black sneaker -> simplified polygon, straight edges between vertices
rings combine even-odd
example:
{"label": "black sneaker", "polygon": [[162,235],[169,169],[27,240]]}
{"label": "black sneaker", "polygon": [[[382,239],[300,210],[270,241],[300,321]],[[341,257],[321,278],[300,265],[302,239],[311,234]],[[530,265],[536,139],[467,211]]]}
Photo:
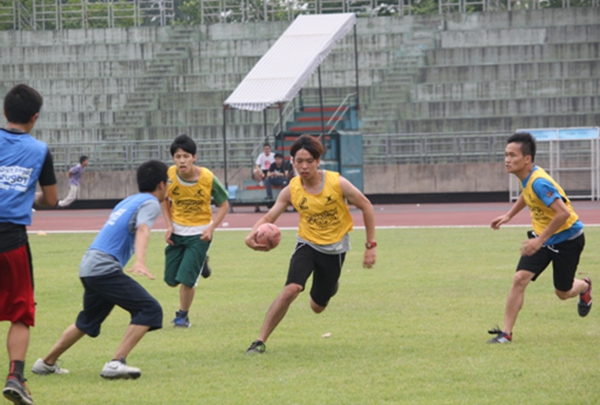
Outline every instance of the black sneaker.
{"label": "black sneaker", "polygon": [[510,343],[512,340],[512,333],[508,334],[497,328],[494,329],[490,330],[487,332],[491,334],[495,334],[497,335],[493,338],[487,341],[487,343],[493,344],[498,343],[500,344],[505,343]]}
{"label": "black sneaker", "polygon": [[201,271],[201,276],[206,279],[207,278],[211,276],[212,272],[212,271],[209,265],[209,257],[207,254],[203,267]]}
{"label": "black sneaker", "polygon": [[592,282],[588,277],[583,279],[588,285],[588,289],[584,293],[580,294],[578,304],[578,313],[581,317],[585,317],[591,309],[592,305]]}
{"label": "black sneaker", "polygon": [[3,390],[3,394],[7,399],[12,401],[15,405],[33,405],[34,403],[31,397],[31,395],[25,383],[20,381],[17,377],[13,376],[9,376],[7,379],[6,384]]}
{"label": "black sneaker", "polygon": [[263,342],[259,340],[255,340],[251,345],[246,351],[247,356],[248,355],[258,354],[262,354],[265,352],[266,348],[265,344]]}

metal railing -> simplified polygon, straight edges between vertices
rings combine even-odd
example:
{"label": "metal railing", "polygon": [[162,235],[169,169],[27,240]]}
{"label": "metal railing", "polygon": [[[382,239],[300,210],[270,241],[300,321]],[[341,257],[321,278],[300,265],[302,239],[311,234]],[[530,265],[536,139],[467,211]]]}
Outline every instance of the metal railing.
{"label": "metal railing", "polygon": [[82,0],[71,0],[65,3],[58,0],[32,0],[31,2],[23,0],[0,0],[0,30],[39,30],[135,27],[154,25],[166,26],[173,21],[175,15],[174,0],[119,0],[115,1],[105,0],[92,1]]}
{"label": "metal railing", "polygon": [[546,8],[600,7],[600,0],[435,0],[431,1],[397,0],[392,2],[380,0],[205,0],[199,0],[198,5],[194,7],[192,2],[185,2],[178,12],[181,16],[176,19],[174,0],[100,0],[96,1],[84,0],[71,0],[65,3],[59,0],[0,0],[0,30],[27,30],[50,29],[134,27],[153,25],[165,26],[172,24],[205,24],[274,21],[293,21],[299,14],[319,14],[353,12],[359,17],[400,16],[422,14],[439,14],[523,10],[532,10]]}
{"label": "metal railing", "polygon": [[205,24],[236,22],[279,21],[292,21],[300,14],[355,13],[358,17],[401,16],[417,14],[435,14],[525,10],[547,8],[598,7],[600,0],[531,0],[443,0],[429,1],[401,0],[391,1],[375,0],[273,0],[258,1],[248,0],[200,0],[200,14],[198,23]]}
{"label": "metal railing", "polygon": [[[142,163],[151,159],[160,160],[170,165],[172,161],[169,149],[173,140],[137,141],[74,143],[49,143],[48,146],[53,156],[55,171],[66,171],[71,167],[79,162],[79,156],[86,155],[91,159],[87,170],[96,171],[115,171],[134,170]],[[196,140],[198,145],[197,160],[201,165],[216,169],[223,168],[223,148],[221,140]],[[260,139],[250,138],[242,141],[230,143],[228,147],[228,162],[231,167],[248,167],[248,160],[249,152]]]}

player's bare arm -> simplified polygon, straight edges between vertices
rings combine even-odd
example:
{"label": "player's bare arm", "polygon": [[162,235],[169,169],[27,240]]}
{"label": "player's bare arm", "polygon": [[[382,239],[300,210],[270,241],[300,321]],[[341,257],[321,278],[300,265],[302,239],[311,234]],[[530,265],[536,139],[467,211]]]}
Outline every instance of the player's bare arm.
{"label": "player's bare arm", "polygon": [[537,252],[550,237],[555,234],[558,229],[567,221],[570,216],[570,212],[569,210],[561,198],[556,198],[549,207],[555,212],[555,216],[541,234],[536,238],[532,238],[522,242],[521,254],[525,256],[530,256]]}
{"label": "player's bare arm", "polygon": [[161,210],[166,226],[165,241],[170,245],[175,245],[170,238],[173,232],[173,228],[171,218],[170,210],[171,210],[169,198],[165,198],[165,199],[161,204]]}
{"label": "player's bare arm", "polygon": [[41,206],[53,207],[57,204],[58,200],[57,188],[56,184],[53,185],[41,186],[41,192],[35,192],[34,202],[36,205]]}
{"label": "player's bare arm", "polygon": [[279,194],[273,206],[262,218],[257,221],[245,240],[247,246],[254,250],[261,251],[268,251],[269,247],[265,245],[256,244],[255,238],[258,228],[264,223],[274,223],[287,208],[291,203],[291,195],[289,187],[285,187]]}
{"label": "player's bare arm", "polygon": [[[340,184],[344,198],[350,203],[362,211],[366,234],[366,242],[371,242],[375,241],[375,219],[373,206],[363,193],[360,191],[346,179],[340,176]],[[376,258],[376,247],[366,248],[365,251],[363,261],[363,267],[370,268],[375,264]]]}
{"label": "player's bare arm", "polygon": [[491,224],[491,228],[495,230],[499,229],[501,225],[507,223],[516,215],[522,210],[526,207],[525,201],[523,195],[521,194],[511,208],[507,213],[492,220]]}
{"label": "player's bare arm", "polygon": [[200,239],[207,242],[212,240],[212,234],[214,231],[222,222],[229,210],[229,202],[226,200],[218,206],[217,212],[213,218],[212,224],[203,232]]}
{"label": "player's bare arm", "polygon": [[135,245],[135,261],[131,269],[127,270],[136,275],[142,275],[147,277],[152,280],[156,279],[149,271],[146,267],[145,263],[148,241],[149,241],[150,229],[146,224],[141,224],[136,228]]}

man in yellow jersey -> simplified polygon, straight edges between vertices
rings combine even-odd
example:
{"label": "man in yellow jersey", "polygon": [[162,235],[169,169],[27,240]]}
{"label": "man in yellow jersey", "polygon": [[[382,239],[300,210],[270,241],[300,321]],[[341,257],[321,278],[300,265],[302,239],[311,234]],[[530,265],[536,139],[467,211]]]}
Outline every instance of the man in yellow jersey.
{"label": "man in yellow jersey", "polygon": [[[167,285],[174,287],[180,284],[180,308],[172,322],[174,326],[187,328],[191,326],[188,313],[194,298],[196,285],[200,275],[208,277],[207,253],[211,243],[213,232],[223,220],[229,209],[228,194],[216,176],[207,168],[194,165],[196,158],[196,143],[185,134],[176,137],[170,148],[174,163],[169,169],[168,199],[162,203],[162,212],[167,225],[165,259],[165,274],[164,279]],[[211,209],[211,197],[218,208],[214,218]]]}
{"label": "man in yellow jersey", "polygon": [[255,237],[258,227],[264,223],[274,223],[291,203],[300,216],[296,246],[291,258],[285,287],[271,305],[267,313],[258,337],[247,350],[247,354],[264,353],[267,339],[285,315],[290,305],[304,289],[307,280],[313,272],[313,281],[310,293],[310,307],[317,314],[324,311],[331,297],[337,292],[339,279],[346,252],[350,249],[349,234],[353,227],[353,221],[347,205],[346,200],[362,211],[366,230],[366,240],[363,267],[370,268],[374,265],[376,257],[375,224],[373,207],[367,198],[347,180],[337,173],[318,169],[320,158],[324,153],[324,149],[320,142],[310,135],[302,135],[293,144],[290,152],[294,160],[294,166],[298,173],[291,181],[289,186],[281,191],[273,207],[254,226],[245,241],[249,248],[260,251],[268,251],[269,247],[255,243]]}
{"label": "man in yellow jersey", "polygon": [[524,301],[524,292],[530,281],[534,281],[552,261],[555,293],[562,301],[579,295],[578,314],[583,317],[589,313],[592,303],[592,284],[589,278],[579,280],[574,278],[585,241],[583,231],[583,225],[574,211],[563,189],[541,168],[535,165],[536,142],[530,133],[516,133],[509,137],[505,151],[505,161],[506,171],[515,175],[519,180],[522,192],[513,206],[507,213],[494,219],[491,223],[491,227],[496,230],[509,221],[527,205],[531,214],[533,230],[528,232],[529,239],[522,243],[521,256],[506,303],[504,325],[502,330],[494,329],[488,333],[497,335],[487,343],[507,343],[512,341],[513,326]]}

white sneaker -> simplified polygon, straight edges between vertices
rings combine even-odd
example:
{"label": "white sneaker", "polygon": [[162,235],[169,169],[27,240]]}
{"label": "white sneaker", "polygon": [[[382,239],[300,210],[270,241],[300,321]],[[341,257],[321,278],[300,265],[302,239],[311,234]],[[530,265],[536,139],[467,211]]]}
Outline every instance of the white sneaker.
{"label": "white sneaker", "polygon": [[44,359],[38,358],[34,364],[31,370],[34,373],[39,375],[58,374],[65,374],[69,373],[69,371],[58,366],[58,364],[50,365],[46,364],[43,360]]}
{"label": "white sneaker", "polygon": [[100,376],[107,379],[138,379],[141,375],[141,370],[138,368],[127,366],[123,360],[113,360],[106,363],[103,368]]}

